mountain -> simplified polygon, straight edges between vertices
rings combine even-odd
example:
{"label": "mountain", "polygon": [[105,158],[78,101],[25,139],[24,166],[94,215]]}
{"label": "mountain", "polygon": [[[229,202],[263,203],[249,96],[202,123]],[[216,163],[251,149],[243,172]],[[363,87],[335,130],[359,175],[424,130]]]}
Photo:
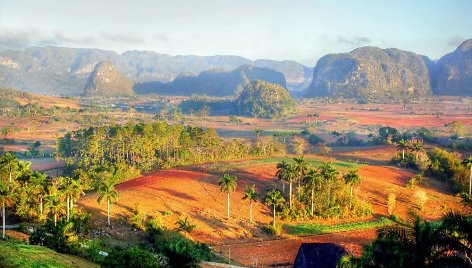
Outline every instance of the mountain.
{"label": "mountain", "polygon": [[133,95],[133,82],[115,68],[113,64],[109,61],[104,61],[95,65],[94,69],[90,75],[85,85],[84,90],[84,95],[89,97],[96,96],[104,96],[108,97],[119,96],[129,96]]}
{"label": "mountain", "polygon": [[433,80],[434,84],[433,90],[435,94],[442,95],[472,96],[472,38],[463,42],[455,51],[444,56],[437,62],[435,70],[435,75]]}
{"label": "mountain", "polygon": [[314,71],[312,83],[306,92],[306,97],[323,96],[337,96],[367,98],[384,98],[402,96],[423,96],[431,94],[430,71],[434,63],[425,56],[418,55],[411,52],[404,51],[397,49],[382,49],[375,47],[363,47],[354,50],[348,53],[334,54],[330,54],[323,57],[317,62]]}
{"label": "mountain", "polygon": [[171,82],[167,83],[155,82],[148,82],[135,85],[134,90],[140,94],[146,94],[153,93],[163,95],[176,95],[189,96],[195,94],[213,96],[237,96],[242,90],[245,85],[254,80],[263,80],[281,85],[282,87],[286,87],[286,82],[283,74],[267,68],[262,68],[251,65],[244,65],[232,71],[227,71],[223,69],[215,69],[203,72],[196,76],[191,73],[183,73]]}
{"label": "mountain", "polygon": [[243,65],[253,65],[279,71],[287,76],[289,88],[298,88],[306,82],[303,78],[311,79],[305,72],[311,73],[312,69],[295,62],[283,62],[264,60],[253,61],[239,56],[174,56],[148,51],[128,51],[121,54],[111,51],[96,49],[89,49],[54,47],[33,47],[22,50],[14,50],[0,51],[0,86],[18,88],[25,91],[51,95],[81,95],[86,82],[95,65],[103,61],[110,61],[121,72],[135,82],[139,83],[150,82],[158,82],[167,83],[179,77],[181,73],[186,73],[190,72],[198,74],[208,70],[221,69],[228,71],[232,71]]}
{"label": "mountain", "polygon": [[278,61],[262,59],[254,60],[254,65],[258,67],[268,68],[284,74],[287,84],[288,88],[291,90],[297,90],[297,91],[306,89],[310,84],[312,80],[313,72],[313,68],[307,67],[298,63],[294,61]]}
{"label": "mountain", "polygon": [[253,81],[246,85],[240,95],[235,101],[235,110],[238,115],[248,116],[260,118],[266,118],[283,117],[295,109],[295,103],[287,90],[278,84],[270,83],[260,80]]}

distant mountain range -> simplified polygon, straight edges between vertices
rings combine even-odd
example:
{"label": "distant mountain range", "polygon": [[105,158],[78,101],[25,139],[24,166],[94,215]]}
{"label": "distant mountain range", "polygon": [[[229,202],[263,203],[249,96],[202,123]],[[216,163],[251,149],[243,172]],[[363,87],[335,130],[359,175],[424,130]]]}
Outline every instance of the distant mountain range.
{"label": "distant mountain range", "polygon": [[283,73],[287,82],[286,86],[290,89],[300,90],[307,87],[311,81],[313,69],[293,61],[251,60],[237,56],[172,56],[149,51],[128,51],[121,54],[111,51],[96,49],[86,49],[55,47],[33,47],[23,50],[12,51],[12,50],[0,52],[0,85],[19,89],[30,92],[52,95],[79,95],[83,93],[85,85],[96,64],[103,61],[109,61],[123,74],[135,83],[158,82],[164,83],[171,82],[176,78],[186,76],[190,73],[197,75],[205,71],[218,72],[230,72],[244,65],[252,65],[269,69]]}
{"label": "distant mountain range", "polygon": [[[51,95],[102,95],[131,94],[130,87],[138,94],[190,95],[195,94],[213,96],[237,96],[245,85],[254,80],[262,80],[280,85],[291,90],[303,91],[306,97],[340,96],[362,98],[385,98],[426,96],[431,94],[444,95],[472,96],[472,38],[465,41],[454,51],[434,62],[425,56],[397,49],[383,49],[375,47],[361,47],[347,53],[330,54],[319,59],[314,69],[305,66],[294,61],[252,60],[237,56],[173,56],[147,51],[130,51],[119,54],[113,51],[54,47],[34,47],[19,51],[0,51],[0,86],[17,88],[25,91]],[[104,69],[98,73],[95,67],[103,62],[107,62]]]}

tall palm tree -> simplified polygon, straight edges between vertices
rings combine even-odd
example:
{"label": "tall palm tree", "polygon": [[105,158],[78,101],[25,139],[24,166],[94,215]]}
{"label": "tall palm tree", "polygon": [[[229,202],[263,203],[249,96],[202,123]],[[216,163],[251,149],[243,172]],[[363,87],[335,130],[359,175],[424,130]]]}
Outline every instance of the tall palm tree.
{"label": "tall palm tree", "polygon": [[264,200],[265,203],[270,206],[273,206],[273,227],[277,226],[276,225],[275,217],[276,215],[275,211],[276,207],[282,205],[285,201],[285,200],[280,191],[276,189],[273,189],[266,193]]}
{"label": "tall palm tree", "polygon": [[73,213],[74,203],[76,201],[80,198],[80,195],[85,195],[84,190],[83,192],[84,186],[81,179],[74,179],[76,180],[72,180],[71,190],[70,209],[71,214]]}
{"label": "tall palm tree", "polygon": [[74,193],[73,184],[72,186],[73,179],[69,177],[59,177],[61,191],[66,197],[66,221],[69,222],[70,216],[70,207],[71,209],[70,202],[71,198]]}
{"label": "tall palm tree", "polygon": [[464,161],[462,163],[465,167],[470,169],[469,180],[469,195],[472,195],[472,155],[471,155],[466,159],[464,159]]}
{"label": "tall palm tree", "polygon": [[356,186],[360,184],[361,182],[361,178],[359,175],[357,170],[351,170],[342,177],[344,178],[346,185],[347,183],[350,187],[350,205],[349,207],[351,210],[352,206],[353,187],[354,186]]}
{"label": "tall palm tree", "polygon": [[8,173],[9,177],[9,182],[12,182],[13,178],[13,174],[18,168],[19,161],[18,160],[16,156],[9,152],[6,153],[6,154],[1,157],[0,158],[0,170],[2,170]]}
{"label": "tall palm tree", "polygon": [[5,223],[6,213],[5,208],[10,206],[12,205],[14,201],[12,188],[13,188],[12,184],[8,182],[4,182],[3,180],[0,180],[0,202],[2,206],[2,237],[4,240],[5,236]]}
{"label": "tall palm tree", "polygon": [[318,119],[320,115],[318,114],[320,113],[315,113],[311,115],[315,118],[315,125],[318,126]]}
{"label": "tall palm tree", "polygon": [[292,208],[292,197],[293,181],[295,181],[297,177],[297,173],[295,169],[295,164],[293,163],[288,163],[284,161],[280,162],[282,163],[277,164],[277,168],[278,168],[277,174],[278,178],[283,179],[284,183],[286,180],[289,184],[289,207]]}
{"label": "tall palm tree", "polygon": [[319,169],[319,173],[320,173],[324,181],[327,183],[328,187],[327,204],[329,205],[331,201],[331,182],[336,180],[338,178],[339,172],[333,167],[331,163],[324,163]]}
{"label": "tall palm tree", "polygon": [[415,152],[415,159],[418,160],[418,156],[420,152],[424,151],[422,143],[418,142],[414,142],[416,143],[412,143],[412,145],[410,149],[411,149],[411,151]]}
{"label": "tall palm tree", "polygon": [[220,189],[223,192],[227,192],[227,213],[228,221],[230,218],[230,193],[235,191],[237,187],[237,177],[226,173],[221,177],[219,181]]}
{"label": "tall palm tree", "polygon": [[246,185],[246,189],[245,190],[243,199],[245,200],[249,200],[250,204],[250,222],[252,225],[253,221],[253,202],[257,201],[259,195],[256,188],[254,184],[252,185]]}
{"label": "tall palm tree", "polygon": [[304,178],[304,182],[307,188],[311,189],[311,214],[313,217],[314,213],[314,194],[316,186],[317,184],[318,186],[321,182],[322,176],[314,169],[310,169],[306,174]]}
{"label": "tall palm tree", "polygon": [[100,205],[104,198],[107,202],[107,225],[110,226],[110,203],[111,201],[115,201],[118,197],[118,193],[115,188],[116,183],[112,179],[109,178],[105,179],[100,182],[97,190],[99,194],[97,201]]}
{"label": "tall palm tree", "polygon": [[287,174],[289,163],[288,164],[285,160],[281,161],[283,162],[277,163],[276,168],[277,168],[276,177],[280,180],[282,181],[282,191],[284,194],[285,190],[285,182],[288,181],[288,177]]}
{"label": "tall palm tree", "polygon": [[59,190],[55,185],[54,185],[50,187],[50,191],[48,196],[45,199],[45,208],[50,212],[53,214],[53,218],[54,224],[56,227],[58,215],[63,212],[63,199]]}
{"label": "tall palm tree", "polygon": [[33,172],[32,176],[31,177],[31,181],[30,185],[32,193],[39,199],[39,212],[41,216],[43,213],[43,200],[47,193],[47,175],[46,173],[38,172]]}
{"label": "tall palm tree", "polygon": [[397,150],[402,152],[402,161],[405,157],[405,150],[408,150],[409,148],[407,141],[406,141],[403,139],[399,140],[396,146]]}
{"label": "tall palm tree", "polygon": [[[306,161],[304,157],[302,156],[303,157],[293,158],[294,162],[293,164],[294,166],[294,170],[296,174],[297,177],[296,178],[298,182],[298,186],[300,189],[300,186],[301,182],[304,177],[306,172],[309,170],[310,166],[310,164]],[[300,201],[300,196],[301,192],[299,192],[299,196],[298,197]]]}

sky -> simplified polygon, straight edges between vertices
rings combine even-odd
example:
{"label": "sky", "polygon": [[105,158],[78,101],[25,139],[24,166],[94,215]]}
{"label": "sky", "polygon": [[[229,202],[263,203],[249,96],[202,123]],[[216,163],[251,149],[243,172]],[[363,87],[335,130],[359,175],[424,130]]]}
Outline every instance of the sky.
{"label": "sky", "polygon": [[113,0],[0,0],[0,50],[23,49],[29,46],[56,46],[90,48],[113,50],[120,53],[129,50],[148,50],[173,55],[237,55],[253,59],[295,60],[308,66],[314,66],[317,60],[325,54],[347,52],[361,46],[393,47],[418,53],[436,59],[453,50],[463,41],[472,37],[472,1],[468,0],[297,0],[135,0],[131,1]]}

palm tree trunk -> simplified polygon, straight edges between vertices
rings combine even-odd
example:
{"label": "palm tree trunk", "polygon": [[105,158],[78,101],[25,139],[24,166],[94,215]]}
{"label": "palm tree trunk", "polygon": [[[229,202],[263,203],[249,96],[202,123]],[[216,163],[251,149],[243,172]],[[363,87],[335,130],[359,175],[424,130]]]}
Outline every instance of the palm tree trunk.
{"label": "palm tree trunk", "polygon": [[41,195],[40,200],[40,213],[42,216],[43,212],[43,198]]}
{"label": "palm tree trunk", "polygon": [[314,186],[312,187],[311,200],[311,214],[313,217],[314,213]]}
{"label": "palm tree trunk", "polygon": [[110,226],[110,200],[108,196],[107,201],[107,225]]}
{"label": "palm tree trunk", "polygon": [[405,151],[406,150],[402,149],[402,161],[404,159],[405,155],[404,156]]}
{"label": "palm tree trunk", "polygon": [[289,190],[289,207],[291,210],[292,206],[292,182],[290,179]]}
{"label": "palm tree trunk", "polygon": [[285,192],[285,181],[282,181],[283,185],[282,190],[283,195]]}
{"label": "palm tree trunk", "polygon": [[275,203],[273,206],[273,226],[275,229],[276,224],[275,221]]}
{"label": "palm tree trunk", "polygon": [[352,206],[352,199],[353,191],[353,187],[351,184],[350,189],[350,205],[349,207],[351,210]]}
{"label": "palm tree trunk", "polygon": [[471,165],[470,168],[469,183],[469,195],[472,195],[472,163],[469,165]]}
{"label": "palm tree trunk", "polygon": [[66,211],[67,209],[67,222],[69,222],[70,216],[70,208],[69,206],[70,202],[70,198],[68,194],[67,196],[67,200],[66,200],[67,202],[66,207],[67,205]]}
{"label": "palm tree trunk", "polygon": [[58,214],[54,213],[54,226],[56,226],[57,220],[57,215]]}
{"label": "palm tree trunk", "polygon": [[2,237],[4,240],[5,236],[5,217],[6,219],[5,210],[5,201],[3,201],[2,204]]}
{"label": "palm tree trunk", "polygon": [[230,218],[230,194],[228,191],[227,198],[227,217],[229,221]]}
{"label": "palm tree trunk", "polygon": [[9,172],[9,181],[11,184],[12,180],[12,172]]}
{"label": "palm tree trunk", "polygon": [[72,197],[70,200],[70,212],[72,215],[73,211],[73,204],[74,202]]}
{"label": "palm tree trunk", "polygon": [[253,212],[252,214],[253,209],[252,204],[252,199],[250,202],[250,224],[252,224],[253,220]]}

